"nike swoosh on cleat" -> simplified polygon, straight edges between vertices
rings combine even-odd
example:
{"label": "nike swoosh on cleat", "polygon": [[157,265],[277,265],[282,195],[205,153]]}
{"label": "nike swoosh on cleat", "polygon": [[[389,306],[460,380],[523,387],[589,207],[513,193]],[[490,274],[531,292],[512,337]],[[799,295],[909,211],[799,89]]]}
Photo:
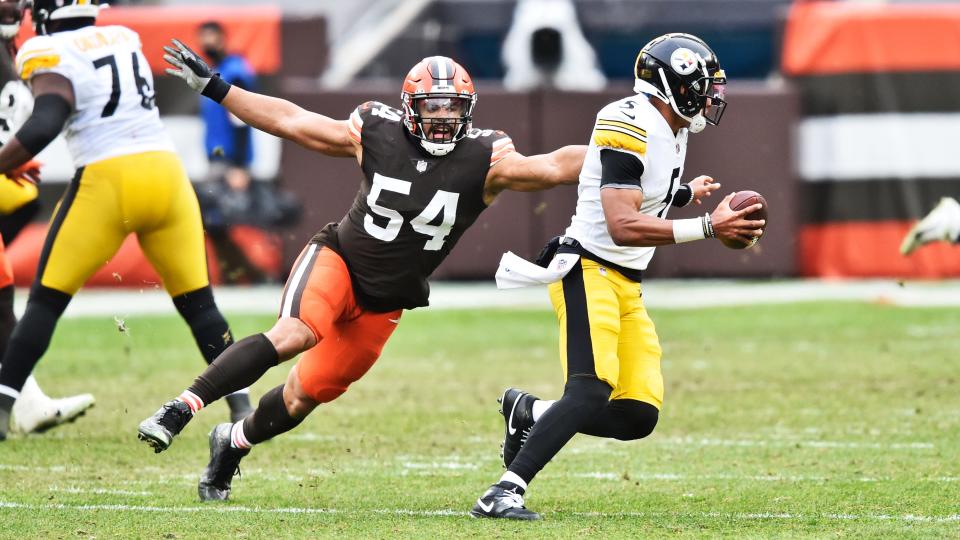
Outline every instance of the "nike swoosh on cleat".
{"label": "nike swoosh on cleat", "polygon": [[512,427],[512,422],[514,415],[515,409],[519,401],[523,397],[522,393],[515,401],[511,409],[508,421],[508,432],[512,437],[516,432],[516,428]]}
{"label": "nike swoosh on cleat", "polygon": [[489,505],[485,505],[482,501],[482,499],[478,499],[477,502],[478,505],[483,511],[488,513],[491,512],[495,504],[491,502]]}
{"label": "nike swoosh on cleat", "polygon": [[388,321],[395,324],[399,324],[399,319],[388,319]]}

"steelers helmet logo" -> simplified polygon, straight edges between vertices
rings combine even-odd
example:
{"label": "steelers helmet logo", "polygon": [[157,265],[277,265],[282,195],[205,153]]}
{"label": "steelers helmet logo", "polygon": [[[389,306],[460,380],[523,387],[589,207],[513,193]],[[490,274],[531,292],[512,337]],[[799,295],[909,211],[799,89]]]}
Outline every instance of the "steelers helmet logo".
{"label": "steelers helmet logo", "polygon": [[677,48],[671,55],[671,66],[675,72],[681,75],[689,75],[695,71],[699,62],[696,54],[688,48]]}

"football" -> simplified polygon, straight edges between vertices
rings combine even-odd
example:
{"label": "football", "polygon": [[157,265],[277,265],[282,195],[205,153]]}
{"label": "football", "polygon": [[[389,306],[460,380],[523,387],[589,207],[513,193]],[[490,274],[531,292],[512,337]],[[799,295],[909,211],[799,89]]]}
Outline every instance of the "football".
{"label": "football", "polygon": [[[745,190],[737,193],[730,202],[730,209],[737,211],[755,204],[760,203],[763,207],[758,210],[746,215],[745,218],[749,220],[768,220],[768,206],[764,197],[755,191]],[[749,242],[745,242],[737,240],[721,239],[721,242],[727,247],[733,249],[743,249],[750,248],[758,242],[761,237],[758,237]]]}

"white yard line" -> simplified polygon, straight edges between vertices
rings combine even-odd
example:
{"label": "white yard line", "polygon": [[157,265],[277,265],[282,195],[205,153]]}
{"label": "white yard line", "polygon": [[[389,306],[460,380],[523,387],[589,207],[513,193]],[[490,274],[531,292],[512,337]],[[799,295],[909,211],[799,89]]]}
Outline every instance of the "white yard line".
{"label": "white yard line", "polygon": [[[0,509],[13,509],[39,511],[119,512],[150,513],[208,513],[223,514],[238,513],[261,514],[328,514],[351,515],[392,515],[416,517],[466,517],[468,512],[447,509],[435,510],[391,509],[356,510],[342,510],[330,508],[305,508],[299,507],[271,508],[236,506],[155,506],[99,504],[95,505],[71,505],[55,503],[45,504],[34,504],[0,501]],[[583,517],[612,518],[632,517],[641,518],[675,518],[755,520],[792,520],[891,521],[944,523],[960,521],[960,515],[933,516],[910,514],[900,515],[878,514],[842,514],[762,513],[724,513],[720,512],[686,513],[625,512],[619,513],[595,512],[573,512],[556,514]]]}
{"label": "white yard line", "polygon": [[48,491],[57,493],[78,494],[113,495],[122,496],[137,496],[142,497],[153,496],[153,493],[145,491],[133,491],[97,488],[61,487],[51,487]]}
{"label": "white yard line", "polygon": [[[738,305],[775,304],[815,301],[857,301],[906,306],[960,306],[960,280],[904,282],[893,280],[861,280],[839,281],[804,280],[762,281],[724,280],[654,280],[643,283],[644,301],[647,307],[689,309]],[[500,291],[492,282],[462,283],[437,282],[432,285],[431,304],[433,309],[498,308],[517,308],[550,309],[546,287],[537,287]],[[149,287],[142,289],[96,289],[82,290],[71,303],[66,312],[67,317],[106,316],[122,319],[135,315],[176,313],[172,302],[161,289]],[[281,290],[279,286],[257,287],[218,287],[215,292],[219,306],[229,313],[278,314]],[[16,295],[17,314],[21,313],[27,297],[27,290],[19,290]]]}

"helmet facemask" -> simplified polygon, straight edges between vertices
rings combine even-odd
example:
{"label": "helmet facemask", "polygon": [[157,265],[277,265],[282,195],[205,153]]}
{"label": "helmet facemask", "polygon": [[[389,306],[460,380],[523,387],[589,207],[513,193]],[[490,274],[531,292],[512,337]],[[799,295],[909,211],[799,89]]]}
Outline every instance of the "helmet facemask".
{"label": "helmet facemask", "polygon": [[422,145],[430,154],[441,156],[452,151],[456,143],[465,137],[472,125],[472,113],[475,102],[475,96],[469,96],[445,93],[430,93],[411,95],[404,93],[402,99],[406,125],[412,134],[422,141]]}

